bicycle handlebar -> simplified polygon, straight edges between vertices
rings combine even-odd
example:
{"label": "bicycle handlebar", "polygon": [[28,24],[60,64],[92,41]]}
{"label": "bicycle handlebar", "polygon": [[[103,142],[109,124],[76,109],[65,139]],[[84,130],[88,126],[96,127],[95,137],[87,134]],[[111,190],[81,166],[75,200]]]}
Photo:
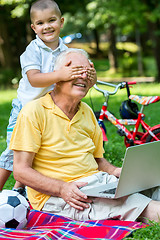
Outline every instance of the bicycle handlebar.
{"label": "bicycle handlebar", "polygon": [[[97,80],[97,81],[96,85],[95,83],[93,87],[98,91],[102,93],[106,96],[108,95],[112,95],[116,94],[116,93],[120,87],[121,89],[126,87],[126,82],[122,82],[118,84],[114,84],[110,83]],[[111,92],[112,91],[105,90],[98,87],[97,84],[100,84],[105,85],[110,87],[114,87],[115,89],[115,90]],[[136,84],[136,81],[130,81],[132,82],[127,82],[128,85],[131,85]]]}
{"label": "bicycle handlebar", "polygon": [[128,85],[132,85],[136,84],[136,81],[131,81],[126,83],[128,83]]}

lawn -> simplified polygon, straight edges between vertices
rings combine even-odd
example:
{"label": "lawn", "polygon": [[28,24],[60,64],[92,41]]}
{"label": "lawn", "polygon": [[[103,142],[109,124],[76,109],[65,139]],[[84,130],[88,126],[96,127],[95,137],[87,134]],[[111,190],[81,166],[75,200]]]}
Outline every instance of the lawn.
{"label": "lawn", "polygon": [[[109,161],[117,166],[121,166],[125,151],[125,147],[123,137],[118,136],[116,128],[107,121],[105,121],[107,128],[107,135],[109,140],[107,144],[104,145],[105,151],[105,156]],[[6,140],[6,129],[10,113],[12,99],[16,97],[16,90],[0,90],[0,97],[1,101],[0,104],[0,153],[5,149],[6,145],[5,138]],[[147,95],[145,96],[155,95],[159,95],[160,91],[160,85],[155,83],[136,83],[131,90],[131,94]],[[147,106],[144,113],[146,114],[145,120],[148,124],[152,126],[156,124],[159,124],[160,120],[160,102],[159,102],[148,106]],[[110,97],[109,101],[108,108],[116,117],[119,117],[119,109],[121,102],[127,99],[126,90],[124,89],[119,91],[116,95]],[[102,103],[104,99],[101,93],[97,92],[96,90],[92,88],[84,99],[84,101],[88,103],[95,111],[100,111]],[[152,224],[150,232],[153,234],[150,238],[149,234],[144,238],[140,238],[144,230],[139,231],[134,234],[140,234],[136,237],[130,238],[131,239],[160,239],[160,235],[157,237],[159,230],[159,224]],[[5,188],[10,189],[13,187],[14,183],[13,175],[11,175],[9,179],[5,185]]]}

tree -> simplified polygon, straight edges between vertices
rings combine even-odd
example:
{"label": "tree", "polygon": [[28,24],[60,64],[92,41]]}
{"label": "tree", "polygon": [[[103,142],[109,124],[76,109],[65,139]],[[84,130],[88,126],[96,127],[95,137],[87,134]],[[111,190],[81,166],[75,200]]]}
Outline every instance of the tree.
{"label": "tree", "polygon": [[27,44],[26,39],[27,29],[26,27],[29,21],[28,9],[29,9],[29,1],[27,1],[28,3],[24,4],[23,0],[18,1],[14,0],[0,0],[0,36],[2,44],[1,43],[0,54],[0,63],[3,67],[8,68],[14,67],[18,66],[19,62],[19,57],[20,55],[24,50]]}
{"label": "tree", "polygon": [[[65,16],[65,25],[62,34],[66,35],[73,33],[80,32],[87,36],[91,31],[95,40],[97,48],[97,53],[101,53],[100,44],[100,34],[105,33],[108,37],[108,41],[109,45],[108,54],[111,69],[117,70],[118,66],[118,57],[116,45],[117,36],[122,35],[133,36],[131,40],[138,44],[139,50],[137,57],[138,66],[140,74],[143,72],[141,48],[144,48],[144,42],[141,42],[144,33],[151,33],[147,36],[147,40],[150,39],[152,43],[153,53],[156,61],[157,69],[157,79],[160,83],[160,57],[159,53],[160,47],[160,2],[157,0],[111,0],[75,0],[74,3],[70,0],[65,0],[61,1],[59,0],[58,3],[62,12]],[[30,28],[29,11],[30,6],[33,0],[0,0],[0,64],[4,67],[12,67],[19,63],[19,56],[24,50],[29,41],[34,37],[33,33]]]}
{"label": "tree", "polygon": [[153,56],[154,54],[156,62],[157,68],[157,72],[156,81],[159,82],[160,82],[160,45],[160,2],[157,0],[143,0],[143,2],[146,7],[145,15],[146,17],[146,21],[148,22],[148,26],[150,30],[150,36],[152,40]]}

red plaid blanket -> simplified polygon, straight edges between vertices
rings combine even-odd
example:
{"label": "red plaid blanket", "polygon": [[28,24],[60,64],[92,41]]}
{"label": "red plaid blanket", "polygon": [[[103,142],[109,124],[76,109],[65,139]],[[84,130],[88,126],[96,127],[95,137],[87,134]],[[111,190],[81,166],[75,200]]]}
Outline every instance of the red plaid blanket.
{"label": "red plaid blanket", "polygon": [[28,223],[25,229],[21,230],[17,230],[4,228],[0,228],[0,240],[5,239],[9,239],[16,240],[20,239],[22,240],[39,239],[43,240],[54,239],[71,239],[75,240],[88,239],[112,239],[119,240],[129,235],[132,231],[146,226],[138,222],[125,221],[113,220],[86,221],[75,221],[68,218],[59,216],[57,215],[44,213],[39,211],[31,210],[28,216]]}

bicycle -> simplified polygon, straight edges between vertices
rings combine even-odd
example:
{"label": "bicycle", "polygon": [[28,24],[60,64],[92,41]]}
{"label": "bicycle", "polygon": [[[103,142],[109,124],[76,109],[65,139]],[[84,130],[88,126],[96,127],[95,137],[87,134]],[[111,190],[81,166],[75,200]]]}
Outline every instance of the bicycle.
{"label": "bicycle", "polygon": [[[156,141],[160,141],[160,124],[156,125],[152,127],[145,122],[144,123],[145,114],[143,113],[145,106],[160,101],[160,96],[152,96],[148,97],[144,96],[132,95],[131,96],[129,86],[137,82],[122,82],[118,84],[114,84],[100,81],[98,81],[94,86],[95,89],[103,94],[105,98],[105,100],[102,106],[100,114],[98,120],[99,125],[102,131],[103,137],[104,142],[108,141],[106,132],[106,128],[104,124],[104,120],[105,118],[111,122],[118,129],[117,131],[120,136],[124,136],[124,142],[126,147],[143,144],[149,142]],[[121,104],[120,112],[122,119],[118,119],[107,109],[108,105],[109,96],[116,94],[118,90],[123,88],[127,88],[128,99]],[[105,85],[114,88],[114,91],[110,91],[102,89],[103,88],[98,87],[98,84]],[[142,105],[140,112],[137,105],[137,104],[131,101],[132,99]],[[134,125],[134,131],[129,131],[126,126]],[[139,130],[140,125],[142,127],[142,131]]]}

